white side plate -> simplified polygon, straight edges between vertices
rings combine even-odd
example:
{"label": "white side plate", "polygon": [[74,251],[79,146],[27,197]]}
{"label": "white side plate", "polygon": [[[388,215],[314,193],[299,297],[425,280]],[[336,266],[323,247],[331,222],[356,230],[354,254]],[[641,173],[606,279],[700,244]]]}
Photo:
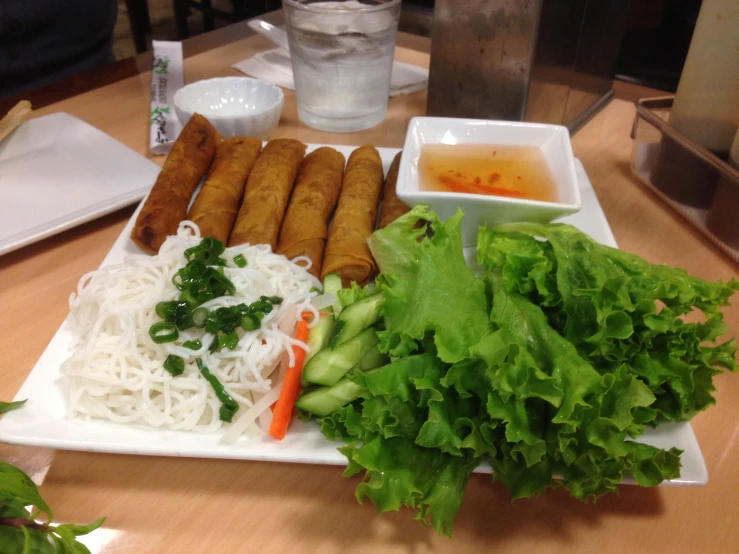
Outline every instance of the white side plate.
{"label": "white side plate", "polygon": [[[14,444],[72,450],[131,454],[254,460],[341,465],[346,465],[346,460],[337,450],[338,445],[322,437],[317,424],[294,421],[286,438],[280,442],[268,436],[252,439],[243,437],[233,445],[221,444],[220,433],[211,435],[163,430],[101,421],[80,421],[66,418],[66,384],[58,369],[68,355],[72,337],[69,321],[65,321],[44,352],[15,398],[29,400],[23,408],[4,415],[0,422],[0,441]],[[682,476],[669,484],[704,485],[708,480],[707,470],[698,444],[689,423],[663,425],[644,434],[640,441],[660,447],[679,447],[682,451]],[[582,211],[566,220],[602,243],[616,246],[614,239],[593,189],[581,164],[576,162],[583,205]],[[117,240],[102,265],[120,263],[127,254],[140,252],[129,238],[135,215]],[[386,172],[397,149],[379,149]],[[354,147],[333,146],[348,157]],[[482,467],[477,471],[489,473],[490,468]],[[309,145],[309,152],[321,145]]]}
{"label": "white side plate", "polygon": [[160,168],[154,163],[92,126],[66,113],[56,113],[26,122],[0,144],[0,255],[97,218],[138,201],[148,192],[155,180]]}

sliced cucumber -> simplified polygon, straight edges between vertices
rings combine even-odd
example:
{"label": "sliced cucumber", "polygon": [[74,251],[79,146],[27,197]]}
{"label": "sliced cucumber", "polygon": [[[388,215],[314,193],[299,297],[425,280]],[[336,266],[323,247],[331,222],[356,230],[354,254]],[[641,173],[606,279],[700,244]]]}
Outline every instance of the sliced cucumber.
{"label": "sliced cucumber", "polygon": [[377,322],[380,318],[381,302],[384,296],[382,293],[375,293],[350,305],[341,312],[337,318],[328,343],[329,347],[333,349],[357,336],[363,331]]}
{"label": "sliced cucumber", "polygon": [[303,394],[297,399],[296,406],[300,409],[320,417],[324,417],[359,398],[364,391],[364,387],[353,382],[345,377],[332,386],[328,387],[320,387]]}
{"label": "sliced cucumber", "polygon": [[324,349],[318,352],[304,367],[303,376],[304,380],[310,383],[329,386],[334,385],[351,369],[365,360],[364,366],[377,359],[377,345],[379,341],[375,329],[370,328],[334,349]]}
{"label": "sliced cucumber", "polygon": [[358,363],[351,369],[362,370],[367,370],[383,366],[389,362],[389,357],[385,354],[381,352],[376,347],[368,350]]}
{"label": "sliced cucumber", "polygon": [[333,305],[333,310],[335,314],[338,314],[342,308],[341,303],[339,299],[338,292],[342,287],[342,282],[341,277],[337,274],[333,273],[325,276],[323,282],[323,294],[329,293],[333,294],[336,299]]}
{"label": "sliced cucumber", "polygon": [[315,355],[324,348],[328,342],[335,320],[335,316],[331,314],[321,316],[317,324],[309,330],[307,343],[311,350],[306,355],[306,363]]}

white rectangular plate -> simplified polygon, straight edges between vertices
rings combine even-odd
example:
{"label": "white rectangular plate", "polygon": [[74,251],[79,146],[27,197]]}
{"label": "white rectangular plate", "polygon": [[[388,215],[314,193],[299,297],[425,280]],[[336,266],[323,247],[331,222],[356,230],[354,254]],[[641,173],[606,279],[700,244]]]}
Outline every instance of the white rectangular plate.
{"label": "white rectangular plate", "polygon": [[66,113],[56,113],[25,122],[0,145],[0,255],[102,216],[140,200],[152,186],[160,169],[157,165],[94,127]]}
{"label": "white rectangular plate", "polygon": [[[217,458],[342,465],[347,461],[337,450],[338,445],[322,437],[317,424],[294,421],[286,438],[280,442],[268,436],[252,439],[244,437],[231,446],[220,442],[221,433],[209,435],[178,431],[170,431],[103,421],[84,421],[66,418],[66,383],[59,372],[59,367],[68,355],[72,337],[70,325],[67,319],[55,335],[15,398],[29,400],[23,408],[4,415],[0,422],[0,441],[14,444],[82,451],[171,456]],[[683,450],[681,476],[670,484],[699,485],[707,483],[707,471],[699,446],[689,423],[663,425],[644,434],[640,441],[662,448],[677,447]],[[581,163],[576,162],[583,205],[581,212],[565,219],[602,243],[616,246],[615,241],[591,184]],[[128,253],[141,253],[129,237],[136,215],[131,220],[115,243],[102,265],[120,263]],[[397,149],[379,149],[386,171]],[[348,157],[354,147],[334,146]],[[477,471],[490,472],[490,468],[480,467]],[[321,145],[309,145],[310,151]]]}

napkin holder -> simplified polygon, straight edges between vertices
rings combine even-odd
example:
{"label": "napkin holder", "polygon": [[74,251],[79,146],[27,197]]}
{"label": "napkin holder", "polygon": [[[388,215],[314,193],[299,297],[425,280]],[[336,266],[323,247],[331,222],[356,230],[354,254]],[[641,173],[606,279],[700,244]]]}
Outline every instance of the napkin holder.
{"label": "napkin holder", "polygon": [[[687,158],[691,164],[701,164],[708,171],[715,172],[717,180],[725,186],[733,189],[734,197],[739,196],[739,171],[728,163],[682,134],[668,123],[669,113],[675,96],[640,99],[636,101],[636,114],[631,133],[633,144],[631,160],[631,170],[647,188],[735,262],[739,264],[739,249],[734,248],[710,229],[707,224],[710,210],[692,207],[676,201],[665,194],[653,182],[654,170],[660,163],[664,163],[665,146],[669,145],[669,154],[679,158],[683,164]],[[739,217],[739,205],[736,205],[738,219]]]}
{"label": "napkin holder", "polygon": [[473,0],[466,2],[451,0],[436,0],[433,20],[427,115],[565,124],[573,133],[613,96],[612,85],[628,14],[628,0]]}

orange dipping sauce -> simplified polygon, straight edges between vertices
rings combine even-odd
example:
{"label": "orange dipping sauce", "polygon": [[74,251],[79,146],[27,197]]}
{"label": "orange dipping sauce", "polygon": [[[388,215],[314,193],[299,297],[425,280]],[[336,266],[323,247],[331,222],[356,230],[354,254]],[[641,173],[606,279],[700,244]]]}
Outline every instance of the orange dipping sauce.
{"label": "orange dipping sauce", "polygon": [[453,145],[437,144],[426,144],[422,146],[419,161],[420,189],[426,191],[492,195],[523,199],[555,202],[559,200],[554,179],[542,151],[538,147],[528,146],[513,146],[470,144]]}

